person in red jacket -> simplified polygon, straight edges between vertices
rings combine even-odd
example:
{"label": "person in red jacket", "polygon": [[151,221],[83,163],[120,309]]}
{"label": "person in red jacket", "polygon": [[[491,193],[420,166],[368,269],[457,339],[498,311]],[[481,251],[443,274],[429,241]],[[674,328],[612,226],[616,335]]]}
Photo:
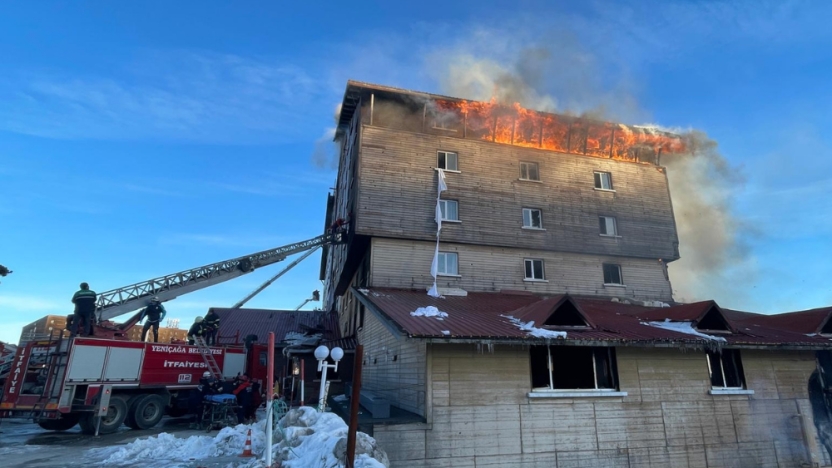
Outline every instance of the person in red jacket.
{"label": "person in red jacket", "polygon": [[250,406],[252,403],[252,391],[251,382],[247,374],[243,374],[237,379],[235,388],[232,393],[236,395],[239,409],[238,410],[238,423],[243,424],[245,423],[250,410]]}

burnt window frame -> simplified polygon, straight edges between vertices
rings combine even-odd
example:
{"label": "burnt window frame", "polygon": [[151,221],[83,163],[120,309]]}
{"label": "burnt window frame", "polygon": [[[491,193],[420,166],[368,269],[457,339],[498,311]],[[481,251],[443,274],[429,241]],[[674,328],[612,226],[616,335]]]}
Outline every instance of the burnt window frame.
{"label": "burnt window frame", "polygon": [[[616,347],[558,346],[553,345],[532,345],[529,351],[529,361],[531,377],[530,387],[533,393],[584,392],[596,392],[600,394],[611,392],[620,392],[620,382],[617,364]],[[553,350],[557,353],[569,354],[575,351],[582,351],[588,348],[590,352],[592,361],[591,366],[593,378],[593,387],[559,387],[557,375],[557,357],[553,357]],[[546,361],[544,369],[540,370],[540,362],[535,363],[535,351],[540,356],[542,348],[546,348]],[[545,370],[548,375],[548,383],[547,387],[535,386],[535,380],[540,378]],[[598,370],[602,370],[607,374],[600,376]],[[569,360],[574,363],[574,358]]]}
{"label": "burnt window frame", "polygon": [[[736,349],[723,349],[716,351],[706,351],[706,361],[708,366],[709,378],[712,390],[747,390],[747,382],[745,378],[740,350]],[[714,372],[715,362],[719,362],[719,373]],[[739,383],[739,386],[733,385],[729,385],[729,376],[731,377],[730,383]],[[729,365],[729,370],[726,372],[726,360]]]}
{"label": "burnt window frame", "polygon": [[[460,172],[459,167],[459,156],[458,152],[453,151],[441,150],[437,150],[437,160],[436,158],[437,169],[441,169],[445,171],[456,172]],[[453,160],[455,164],[453,168],[448,168],[448,163],[450,154],[454,156]],[[439,164],[443,161],[442,156],[444,156],[444,168],[443,164]]]}
{"label": "burnt window frame", "polygon": [[[535,162],[527,161],[520,161],[519,165],[520,173],[519,180],[526,181],[539,182],[541,181],[540,168],[539,163]],[[536,178],[532,178],[530,168],[533,167],[535,172]]]}

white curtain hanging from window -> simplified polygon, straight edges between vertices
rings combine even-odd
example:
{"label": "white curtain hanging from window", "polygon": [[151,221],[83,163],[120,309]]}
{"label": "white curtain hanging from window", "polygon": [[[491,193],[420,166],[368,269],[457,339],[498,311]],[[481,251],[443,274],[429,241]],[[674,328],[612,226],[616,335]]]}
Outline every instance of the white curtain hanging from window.
{"label": "white curtain hanging from window", "polygon": [[438,185],[437,198],[435,212],[435,220],[437,224],[436,244],[435,251],[431,267],[431,274],[434,280],[432,286],[428,291],[428,295],[435,297],[440,297],[437,286],[438,267],[439,247],[439,243],[442,224],[441,201],[441,193],[447,189],[444,172],[444,169],[437,169],[438,177]]}

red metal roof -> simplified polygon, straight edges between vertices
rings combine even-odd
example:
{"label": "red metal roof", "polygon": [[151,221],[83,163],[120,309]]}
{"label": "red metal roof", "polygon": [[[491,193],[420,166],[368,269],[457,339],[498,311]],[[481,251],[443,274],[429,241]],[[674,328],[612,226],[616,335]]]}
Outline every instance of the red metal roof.
{"label": "red metal roof", "polygon": [[258,336],[257,343],[268,343],[268,332],[274,332],[276,344],[284,341],[286,334],[291,332],[304,333],[311,330],[321,330],[323,340],[336,340],[341,338],[336,314],[319,311],[295,311],[260,309],[246,309],[212,308],[220,318],[220,325],[219,334],[222,344],[237,339],[242,343],[247,335],[254,335]]}
{"label": "red metal roof", "polygon": [[[607,299],[591,298],[562,295],[545,298],[533,295],[469,292],[467,296],[447,296],[443,298],[432,298],[420,290],[376,289],[357,292],[365,302],[371,303],[376,310],[388,318],[406,335],[419,338],[541,340],[530,336],[511,321],[510,316],[525,322],[534,321],[534,327],[567,331],[566,341],[578,342],[593,341],[607,341],[613,343],[641,343],[645,344],[674,343],[712,344],[713,342],[698,336],[646,325],[646,321],[694,321],[715,305],[713,301],[659,308],[613,302]],[[740,321],[731,320],[737,315],[731,311],[723,314],[735,332],[723,335],[729,345],[832,347],[832,341],[819,336],[814,336],[768,325],[770,316],[745,313]],[[541,325],[557,306],[564,302],[567,297],[593,325],[590,329],[552,328]],[[411,311],[430,305],[449,315],[441,321],[434,317],[412,316]]]}

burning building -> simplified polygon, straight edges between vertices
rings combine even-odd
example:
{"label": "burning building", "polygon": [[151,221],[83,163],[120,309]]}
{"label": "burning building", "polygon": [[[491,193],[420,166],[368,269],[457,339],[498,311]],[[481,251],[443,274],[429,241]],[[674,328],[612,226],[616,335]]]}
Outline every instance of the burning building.
{"label": "burning building", "polygon": [[337,310],[342,336],[354,336],[365,350],[361,401],[390,403],[392,416],[361,421],[389,453],[394,466],[651,466],[714,467],[747,463],[751,466],[800,466],[828,461],[814,425],[806,384],[816,369],[816,353],[828,353],[832,345],[826,338],[792,330],[763,316],[725,310],[712,301],[683,305],[674,302],[666,264],[679,259],[679,242],[664,160],[686,152],[691,144],[683,137],[647,128],[539,112],[497,102],[478,102],[349,81],[342,104],[335,138],[340,146],[337,188],[328,200],[326,226],[346,220],[347,243],[327,247],[321,265],[325,310]]}

